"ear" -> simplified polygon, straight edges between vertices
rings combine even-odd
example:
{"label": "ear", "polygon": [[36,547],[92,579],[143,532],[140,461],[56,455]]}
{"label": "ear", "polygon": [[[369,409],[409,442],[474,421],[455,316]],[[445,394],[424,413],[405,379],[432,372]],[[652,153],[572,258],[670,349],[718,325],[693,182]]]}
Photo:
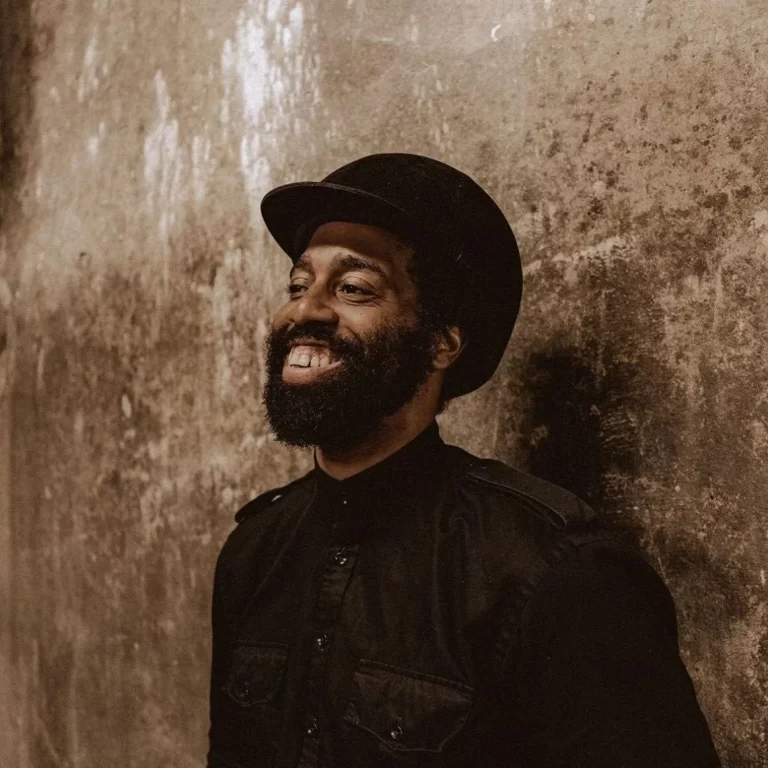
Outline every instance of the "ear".
{"label": "ear", "polygon": [[461,353],[465,346],[465,341],[463,331],[457,326],[451,326],[437,335],[432,362],[434,370],[446,370],[454,363]]}

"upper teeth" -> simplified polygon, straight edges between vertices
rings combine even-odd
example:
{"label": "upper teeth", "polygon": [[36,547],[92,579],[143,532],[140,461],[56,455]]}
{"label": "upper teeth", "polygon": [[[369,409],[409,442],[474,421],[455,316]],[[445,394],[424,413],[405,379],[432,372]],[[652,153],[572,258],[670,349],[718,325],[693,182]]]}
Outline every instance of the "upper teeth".
{"label": "upper teeth", "polygon": [[292,348],[288,356],[288,364],[293,366],[306,367],[320,367],[329,365],[332,361],[330,351],[325,348],[306,345],[299,345]]}

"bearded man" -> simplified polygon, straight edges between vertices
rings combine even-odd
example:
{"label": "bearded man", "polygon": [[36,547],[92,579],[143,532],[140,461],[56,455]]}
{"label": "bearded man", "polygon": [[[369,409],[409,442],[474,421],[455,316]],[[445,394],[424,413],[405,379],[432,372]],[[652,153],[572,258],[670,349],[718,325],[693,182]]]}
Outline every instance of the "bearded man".
{"label": "bearded man", "polygon": [[473,179],[440,162],[411,154],[382,154],[356,160],[316,182],[283,185],[267,194],[261,205],[267,228],[292,260],[287,300],[275,315],[267,349],[266,411],[276,438],[293,446],[314,446],[315,468],[304,477],[260,496],[243,508],[218,560],[214,587],[209,768],[421,766],[525,766],[529,768],[707,768],[720,765],[689,678],[679,657],[675,613],[669,592],[633,547],[601,528],[592,510],[566,490],[443,443],[434,419],[448,400],[477,389],[493,375],[510,337],[521,299],[522,273],[514,236],[501,210]]}

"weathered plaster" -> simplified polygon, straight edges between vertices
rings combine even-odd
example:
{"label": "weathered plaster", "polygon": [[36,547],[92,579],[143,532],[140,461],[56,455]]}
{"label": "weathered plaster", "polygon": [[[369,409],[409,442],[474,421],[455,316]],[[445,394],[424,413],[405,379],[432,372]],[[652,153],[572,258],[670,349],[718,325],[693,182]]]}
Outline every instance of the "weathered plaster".
{"label": "weathered plaster", "polygon": [[452,405],[442,420],[445,436],[481,454],[494,454],[580,492],[618,525],[634,529],[676,596],[684,654],[726,765],[739,768],[768,766],[768,545],[765,480],[768,451],[768,309],[767,19],[762,1],[664,4],[642,0],[548,0],[513,4],[492,0],[221,0],[215,3],[136,3],[126,0],[2,2],[2,199],[0,240],[0,607],[6,620],[0,636],[0,716],[8,726],[0,740],[0,764],[25,768],[53,766],[202,766],[207,724],[208,607],[213,560],[240,503],[306,469],[310,458],[273,444],[259,407],[267,317],[281,297],[286,262],[259,222],[258,201],[270,185],[320,175],[361,153],[391,150],[416,151],[442,158],[474,174],[495,195],[513,223],[525,259],[526,287],[522,317],[498,377],[481,391]]}

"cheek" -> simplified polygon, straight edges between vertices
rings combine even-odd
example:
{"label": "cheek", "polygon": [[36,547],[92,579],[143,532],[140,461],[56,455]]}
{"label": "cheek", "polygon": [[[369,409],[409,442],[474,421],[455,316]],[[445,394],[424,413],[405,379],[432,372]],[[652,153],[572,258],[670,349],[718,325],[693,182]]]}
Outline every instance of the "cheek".
{"label": "cheek", "polygon": [[351,329],[360,331],[364,331],[369,328],[376,325],[379,321],[379,314],[370,308],[347,306],[340,309],[337,313],[339,317],[339,325],[346,326]]}
{"label": "cheek", "polygon": [[397,300],[395,309],[396,315],[396,322],[406,325],[412,325],[417,322],[420,316],[420,298],[414,287],[409,287],[400,292]]}
{"label": "cheek", "polygon": [[386,333],[401,325],[401,319],[396,313],[388,312],[382,312],[380,308],[348,307],[343,311],[338,313],[338,319],[337,334],[366,343],[381,333]]}

